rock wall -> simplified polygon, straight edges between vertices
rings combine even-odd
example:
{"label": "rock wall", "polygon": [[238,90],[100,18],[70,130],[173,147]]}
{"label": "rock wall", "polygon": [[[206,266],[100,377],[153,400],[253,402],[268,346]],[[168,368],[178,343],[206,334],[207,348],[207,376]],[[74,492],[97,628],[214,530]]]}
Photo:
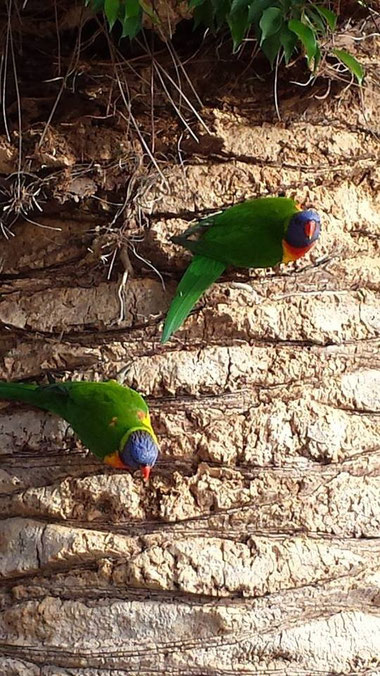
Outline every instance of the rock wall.
{"label": "rock wall", "polygon": [[[82,114],[73,130],[65,117],[51,124],[42,156],[36,153],[32,162],[58,163],[60,182],[34,223],[19,221],[11,238],[1,240],[0,379],[42,378],[47,370],[68,378],[118,378],[146,395],[163,453],[148,486],[138,476],[104,467],[75,440],[64,422],[25,406],[0,404],[1,674],[17,676],[116,676],[120,674],[380,674],[379,560],[380,548],[378,294],[379,175],[377,166],[376,103],[370,84],[360,97],[354,87],[319,100],[321,89],[280,88],[281,122],[275,120],[267,82],[224,79],[206,98],[202,114],[210,134],[194,122],[200,143],[183,134],[177,121],[163,113],[157,143],[166,160],[160,166],[163,177],[140,168],[120,183],[126,164],[114,168],[121,147],[142,158],[137,141],[133,147],[115,120],[105,130]],[[230,271],[210,290],[172,340],[163,347],[159,342],[163,318],[188,256],[168,240],[193,218],[247,198],[283,192],[319,209],[323,220],[323,237],[308,258],[272,271]],[[112,202],[124,204],[133,177],[133,196],[115,228],[111,228]],[[9,172],[13,154],[5,138],[2,151],[3,171]],[[100,105],[87,88],[87,113]],[[97,165],[83,174],[81,167],[94,153]],[[231,61],[229,73],[241,66]]]}

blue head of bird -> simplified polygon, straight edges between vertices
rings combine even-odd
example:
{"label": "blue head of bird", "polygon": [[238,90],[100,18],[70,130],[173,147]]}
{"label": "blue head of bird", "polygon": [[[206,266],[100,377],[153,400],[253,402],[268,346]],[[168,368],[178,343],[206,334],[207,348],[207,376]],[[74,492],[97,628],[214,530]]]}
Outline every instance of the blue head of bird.
{"label": "blue head of bird", "polygon": [[319,214],[314,209],[309,209],[304,211],[300,211],[292,215],[289,221],[285,237],[285,241],[292,247],[297,249],[308,248],[319,238],[321,230],[321,222]]}
{"label": "blue head of bird", "polygon": [[129,435],[124,447],[120,452],[120,457],[123,463],[133,470],[140,468],[144,479],[148,480],[152,468],[156,462],[158,455],[158,447],[152,436],[148,431],[142,430],[136,430]]}

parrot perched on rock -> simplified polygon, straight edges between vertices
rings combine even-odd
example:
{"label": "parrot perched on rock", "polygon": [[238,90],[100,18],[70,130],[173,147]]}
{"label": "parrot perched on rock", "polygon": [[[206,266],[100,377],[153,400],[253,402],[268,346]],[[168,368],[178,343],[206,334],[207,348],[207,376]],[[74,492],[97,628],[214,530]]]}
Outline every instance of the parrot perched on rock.
{"label": "parrot perched on rock", "polygon": [[63,382],[55,382],[45,385],[24,383],[0,382],[0,398],[25,402],[58,415],[67,421],[86,447],[107,464],[113,467],[135,470],[139,467],[145,480],[149,478],[150,472],[158,457],[158,448],[157,439],[151,425],[148,408],[142,397],[134,390],[120,385],[115,381],[111,380],[106,382],[73,381]]}
{"label": "parrot perched on rock", "polygon": [[[166,342],[187,317],[194,305],[207,288],[218,278],[229,265],[247,268],[264,268],[294,261],[307,253],[319,238],[321,229],[320,215],[312,209],[301,211],[293,200],[285,197],[269,197],[250,200],[234,206],[200,221],[186,230],[182,235],[173,237],[172,241],[188,249],[195,255],[180,282],[166,318],[161,343]],[[191,235],[198,235],[197,239],[192,239]]]}

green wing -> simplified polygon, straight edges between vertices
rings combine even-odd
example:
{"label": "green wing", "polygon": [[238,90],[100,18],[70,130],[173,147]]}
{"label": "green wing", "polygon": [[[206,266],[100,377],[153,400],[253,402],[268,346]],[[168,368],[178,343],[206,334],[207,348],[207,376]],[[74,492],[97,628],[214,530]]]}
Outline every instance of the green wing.
{"label": "green wing", "polygon": [[67,382],[41,386],[19,383],[0,383],[0,398],[23,401],[59,415],[68,422],[84,444],[99,457],[103,457],[119,448],[122,437],[132,428],[146,429],[155,438],[149,419],[148,407],[142,397],[132,389],[120,385],[114,381],[99,383],[83,381],[84,382]]}
{"label": "green wing", "polygon": [[[200,223],[200,238],[196,241],[178,236],[175,240],[196,254],[209,257],[228,265],[254,268],[271,267],[281,262],[283,253],[282,241],[287,224],[291,215],[298,211],[294,201],[288,198],[280,197],[276,198],[261,198],[236,205],[213,217]],[[210,224],[204,231],[204,222]]]}

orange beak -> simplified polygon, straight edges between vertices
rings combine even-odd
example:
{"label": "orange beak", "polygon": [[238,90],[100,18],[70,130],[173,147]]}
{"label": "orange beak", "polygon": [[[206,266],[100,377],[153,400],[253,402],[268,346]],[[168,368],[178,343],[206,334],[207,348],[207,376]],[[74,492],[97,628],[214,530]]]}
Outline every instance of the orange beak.
{"label": "orange beak", "polygon": [[313,220],[308,220],[305,226],[305,233],[307,237],[309,240],[312,239],[316,229],[316,222]]}
{"label": "orange beak", "polygon": [[148,481],[150,476],[151,470],[152,469],[151,466],[146,465],[141,467],[141,471],[143,476],[144,481]]}

